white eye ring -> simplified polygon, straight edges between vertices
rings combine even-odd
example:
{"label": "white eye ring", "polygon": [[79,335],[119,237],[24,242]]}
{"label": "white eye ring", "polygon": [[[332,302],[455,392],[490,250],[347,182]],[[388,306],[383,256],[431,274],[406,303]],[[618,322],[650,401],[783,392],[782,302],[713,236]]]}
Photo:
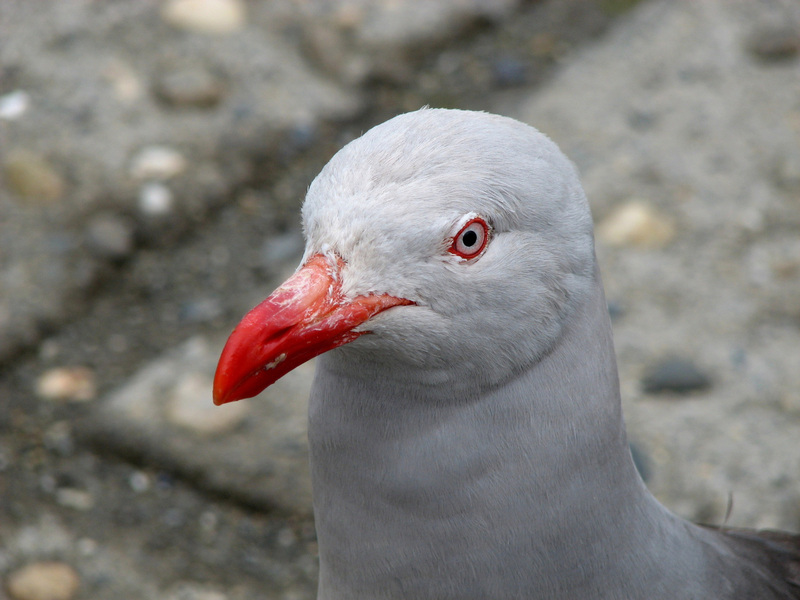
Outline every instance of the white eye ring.
{"label": "white eye ring", "polygon": [[453,254],[465,259],[471,259],[481,254],[488,243],[490,227],[482,217],[476,217],[469,220],[459,231],[454,237],[451,245],[448,251]]}

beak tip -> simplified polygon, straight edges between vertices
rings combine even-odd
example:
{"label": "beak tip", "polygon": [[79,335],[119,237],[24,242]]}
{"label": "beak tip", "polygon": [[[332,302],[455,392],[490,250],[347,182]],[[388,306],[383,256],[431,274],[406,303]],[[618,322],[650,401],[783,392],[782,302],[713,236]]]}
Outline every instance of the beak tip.
{"label": "beak tip", "polygon": [[228,402],[228,397],[227,399],[228,394],[224,392],[215,385],[214,387],[212,396],[214,405],[220,406]]}
{"label": "beak tip", "polygon": [[234,397],[234,392],[237,386],[232,384],[231,378],[229,378],[219,365],[214,377],[212,389],[212,396],[214,405],[219,406],[235,401],[240,398]]}

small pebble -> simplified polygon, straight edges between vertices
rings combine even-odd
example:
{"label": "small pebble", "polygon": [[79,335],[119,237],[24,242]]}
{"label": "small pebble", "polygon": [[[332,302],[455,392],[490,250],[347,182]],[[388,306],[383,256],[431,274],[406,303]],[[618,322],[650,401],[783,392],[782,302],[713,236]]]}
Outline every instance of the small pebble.
{"label": "small pebble", "polygon": [[237,31],[244,26],[246,18],[245,6],[241,0],[168,0],[163,6],[161,13],[163,20],[177,28],[199,33],[212,34],[227,34]]}
{"label": "small pebble", "polygon": [[128,481],[132,490],[137,493],[143,493],[147,491],[151,488],[151,482],[149,477],[145,472],[137,471],[130,475]]}
{"label": "small pebble", "polygon": [[637,131],[646,131],[651,129],[657,120],[657,116],[654,112],[641,110],[632,110],[628,115],[627,120],[631,128]]}
{"label": "small pebble", "polygon": [[185,107],[208,108],[217,105],[223,97],[225,89],[221,81],[208,70],[199,65],[195,67],[178,68],[161,74],[156,84],[156,93],[163,102],[173,107]]}
{"label": "small pebble", "polygon": [[152,179],[163,180],[171,178],[183,172],[187,166],[187,161],[181,153],[171,147],[160,145],[143,147],[134,157],[131,162],[130,172],[132,177],[142,180]]}
{"label": "small pebble", "polygon": [[686,359],[675,357],[669,357],[655,364],[648,369],[642,380],[642,388],[647,393],[657,393],[672,392],[684,394],[709,388],[712,383],[711,378],[697,367],[694,363]]}
{"label": "small pebble", "polygon": [[599,223],[596,230],[598,239],[612,246],[634,246],[644,248],[660,248],[670,242],[675,236],[675,227],[671,218],[661,213],[647,203],[635,200],[618,207]]}
{"label": "small pebble", "polygon": [[518,59],[511,57],[503,57],[493,61],[491,67],[495,84],[500,87],[506,87],[521,86],[527,82],[527,69],[525,63]]}
{"label": "small pebble", "polygon": [[73,401],[80,402],[93,400],[96,396],[95,376],[93,371],[85,367],[61,367],[48,370],[39,377],[36,384],[36,394],[45,399],[56,401]]}
{"label": "small pebble", "polygon": [[119,60],[113,59],[103,71],[102,74],[106,80],[110,85],[117,100],[127,103],[132,103],[139,100],[144,94],[144,87],[140,79],[131,66]]}
{"label": "small pebble", "polygon": [[10,575],[7,582],[7,589],[11,597],[15,600],[70,600],[75,597],[80,585],[80,578],[77,572],[67,564],[59,562],[36,562],[25,566]]}
{"label": "small pebble", "polygon": [[86,241],[88,249],[99,258],[113,260],[121,260],[130,256],[134,249],[135,243],[133,226],[130,220],[121,216],[111,213],[104,213],[93,216],[89,221],[86,228]]}
{"label": "small pebble", "polygon": [[95,502],[93,497],[88,491],[71,488],[59,488],[56,492],[55,497],[58,504],[62,506],[83,512],[87,511],[94,507]]}
{"label": "small pebble", "polygon": [[800,31],[797,27],[790,24],[776,24],[761,27],[749,40],[748,48],[754,56],[764,62],[774,62],[783,61],[795,58],[800,51]]}
{"label": "small pebble", "polygon": [[166,416],[170,423],[199,434],[211,435],[228,433],[240,425],[249,413],[249,404],[241,402],[231,403],[221,407],[214,406],[211,397],[212,381],[203,373],[189,373],[183,375],[176,384],[167,400],[166,409]]}
{"label": "small pebble", "polygon": [[157,182],[148,182],[142,186],[139,193],[138,204],[139,210],[146,215],[151,216],[161,216],[166,215],[172,212],[174,207],[174,198],[170,189],[164,184]]}
{"label": "small pebble", "polygon": [[63,194],[64,186],[62,179],[45,158],[34,153],[26,151],[11,151],[4,165],[4,173],[8,187],[21,198],[49,202],[53,202],[59,200]]}
{"label": "small pebble", "polygon": [[626,313],[623,307],[620,303],[616,301],[611,300],[607,302],[607,309],[610,317],[613,322],[620,318]]}
{"label": "small pebble", "polygon": [[30,105],[30,97],[25,91],[19,90],[0,96],[0,119],[10,121],[19,119],[28,109]]}

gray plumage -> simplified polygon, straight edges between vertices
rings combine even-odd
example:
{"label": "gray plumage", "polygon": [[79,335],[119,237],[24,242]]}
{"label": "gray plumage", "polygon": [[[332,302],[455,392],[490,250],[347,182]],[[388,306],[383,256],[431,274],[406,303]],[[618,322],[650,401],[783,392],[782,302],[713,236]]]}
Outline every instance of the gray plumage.
{"label": "gray plumage", "polygon": [[[389,120],[339,151],[311,185],[303,209],[308,258],[318,254],[337,255],[346,263],[339,276],[347,297],[384,292],[416,303],[380,312],[360,327],[372,333],[320,356],[311,397],[309,434],[320,557],[320,600],[437,599],[773,599],[800,598],[800,557],[797,538],[786,534],[763,535],[697,526],[674,516],[651,496],[635,470],[626,441],[610,323],[595,255],[590,210],[575,168],[550,140],[533,128],[507,118],[476,112],[425,109]],[[448,242],[468,215],[481,215],[492,227],[486,253],[468,262],[446,251]]]}

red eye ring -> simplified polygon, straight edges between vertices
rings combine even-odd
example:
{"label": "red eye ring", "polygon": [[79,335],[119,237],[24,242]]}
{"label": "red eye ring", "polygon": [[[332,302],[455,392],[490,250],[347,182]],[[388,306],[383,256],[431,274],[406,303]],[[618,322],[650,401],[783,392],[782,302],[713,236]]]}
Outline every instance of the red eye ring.
{"label": "red eye ring", "polygon": [[490,228],[486,221],[480,217],[476,217],[469,220],[452,239],[452,243],[448,251],[449,252],[467,260],[477,257],[482,253],[488,244]]}

